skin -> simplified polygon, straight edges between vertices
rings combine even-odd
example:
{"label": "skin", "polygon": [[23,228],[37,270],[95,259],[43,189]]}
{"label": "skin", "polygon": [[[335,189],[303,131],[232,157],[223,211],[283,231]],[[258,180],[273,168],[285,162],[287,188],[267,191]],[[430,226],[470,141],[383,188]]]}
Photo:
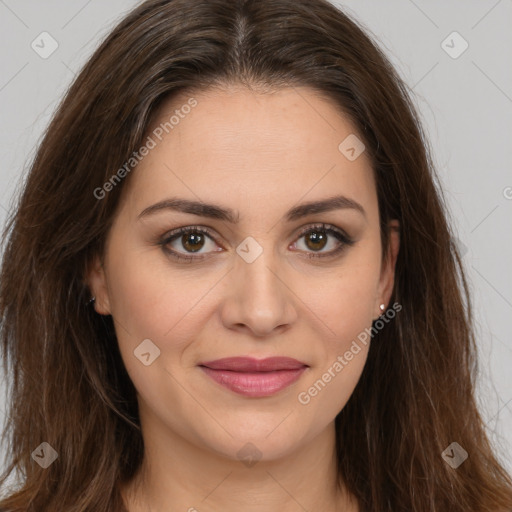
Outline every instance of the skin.
{"label": "skin", "polygon": [[[377,194],[371,166],[365,152],[351,162],[337,149],[341,141],[357,131],[335,106],[308,88],[287,88],[261,93],[235,86],[193,93],[198,104],[157,144],[130,175],[103,255],[90,268],[89,281],[97,313],[114,317],[121,355],[137,391],[145,450],[143,469],[122,491],[129,511],[264,511],[275,512],[359,510],[346,490],[336,490],[334,419],[350,398],[364,368],[369,346],[360,344],[361,350],[307,405],[299,402],[298,394],[309,389],[381,313],[379,304],[389,305],[399,244],[398,232],[391,230],[389,259],[382,260]],[[198,366],[200,362],[231,356],[269,357],[278,355],[293,357],[310,366],[297,382],[268,398],[247,398],[214,383]],[[170,230],[190,226],[210,227],[216,240],[207,237],[198,253],[208,257],[192,264],[173,260],[157,242]],[[237,224],[166,209],[137,218],[145,208],[170,197],[199,200],[235,210],[240,216]],[[341,194],[363,205],[366,215],[349,208],[311,214],[291,222],[283,221],[285,213],[295,205]],[[309,260],[306,254],[329,253],[341,243],[331,234],[326,245],[314,245],[300,229],[325,222],[345,231],[356,242],[337,255]],[[248,235],[255,239],[264,252],[249,264],[235,250]],[[151,339],[161,354],[147,367],[133,353],[144,339]],[[167,119],[188,100],[190,93],[163,105],[153,126]],[[262,458],[249,467],[240,460],[236,453],[250,441]],[[179,235],[168,247],[187,255]]]}

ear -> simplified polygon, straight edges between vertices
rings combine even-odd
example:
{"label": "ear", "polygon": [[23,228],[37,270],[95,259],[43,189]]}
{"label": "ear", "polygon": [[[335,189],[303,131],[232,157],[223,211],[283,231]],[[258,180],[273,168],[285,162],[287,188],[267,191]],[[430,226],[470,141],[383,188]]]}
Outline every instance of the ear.
{"label": "ear", "polygon": [[99,255],[94,257],[89,266],[87,272],[87,283],[91,292],[93,297],[95,297],[94,306],[96,312],[103,315],[107,315],[111,314],[109,296],[107,283],[104,266]]}
{"label": "ear", "polygon": [[396,259],[398,255],[400,243],[400,224],[398,220],[394,219],[388,223],[388,242],[387,253],[383,261],[379,283],[375,310],[377,313],[377,319],[383,312],[380,308],[380,304],[384,304],[387,309],[394,286]]}

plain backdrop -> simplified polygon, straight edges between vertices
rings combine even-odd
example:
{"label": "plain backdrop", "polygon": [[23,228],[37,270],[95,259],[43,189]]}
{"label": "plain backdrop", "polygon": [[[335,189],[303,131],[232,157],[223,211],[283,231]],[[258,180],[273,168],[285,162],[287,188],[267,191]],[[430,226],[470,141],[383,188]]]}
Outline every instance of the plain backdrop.
{"label": "plain backdrop", "polygon": [[[509,320],[512,316],[512,241],[511,236],[512,196],[512,61],[511,0],[386,0],[351,0],[334,2],[359,21],[378,42],[412,90],[431,143],[434,157],[454,221],[472,290],[478,330],[479,366],[477,389],[479,406],[497,455],[512,473],[512,345]],[[131,0],[45,0],[0,0],[1,67],[0,84],[0,224],[4,224],[13,194],[31,159],[41,135],[64,92],[94,49],[119,19],[139,2]],[[47,38],[46,51],[58,45],[50,56],[44,58],[32,48],[43,37]],[[0,420],[5,421],[5,376],[0,375]],[[56,43],[52,42],[43,32],[47,32]]]}

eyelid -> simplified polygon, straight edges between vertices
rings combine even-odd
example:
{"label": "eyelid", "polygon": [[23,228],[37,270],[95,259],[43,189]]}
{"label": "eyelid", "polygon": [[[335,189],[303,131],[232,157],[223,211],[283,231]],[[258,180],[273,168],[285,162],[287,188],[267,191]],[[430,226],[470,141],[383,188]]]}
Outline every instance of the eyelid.
{"label": "eyelid", "polygon": [[[328,223],[314,223],[302,227],[297,235],[295,235],[295,240],[294,244],[303,236],[311,231],[320,230],[335,236],[341,244],[338,248],[327,252],[306,252],[304,257],[311,258],[324,258],[335,257],[347,246],[352,246],[355,242],[343,229]],[[180,235],[195,232],[203,233],[212,239],[217,245],[221,245],[217,240],[214,230],[206,226],[192,225],[188,225],[166,232],[158,244],[164,248],[176,238]],[[209,257],[212,252],[221,252],[219,251],[212,251],[209,253],[194,255],[194,253],[183,253],[173,250],[165,250],[169,255],[178,260],[196,261],[197,262]]]}
{"label": "eyelid", "polygon": [[352,238],[342,229],[334,225],[326,223],[315,223],[303,227],[296,236],[300,237],[307,233],[316,229],[326,231],[326,232],[333,231],[337,233],[347,239],[348,242]]}
{"label": "eyelid", "polygon": [[346,248],[354,245],[356,241],[342,229],[328,223],[324,223],[319,223],[311,224],[302,228],[298,235],[296,235],[296,239],[298,240],[308,233],[316,230],[319,231],[323,231],[330,236],[334,236],[339,242],[339,246],[331,251],[323,252],[308,251],[304,252],[303,256],[309,259],[326,260],[332,259],[340,256],[346,249]]}
{"label": "eyelid", "polygon": [[206,226],[192,225],[181,227],[167,232],[163,235],[162,240],[165,243],[170,243],[171,239],[179,235],[185,234],[191,232],[198,232],[203,233],[209,236],[215,243],[219,245],[219,244],[213,230]]}

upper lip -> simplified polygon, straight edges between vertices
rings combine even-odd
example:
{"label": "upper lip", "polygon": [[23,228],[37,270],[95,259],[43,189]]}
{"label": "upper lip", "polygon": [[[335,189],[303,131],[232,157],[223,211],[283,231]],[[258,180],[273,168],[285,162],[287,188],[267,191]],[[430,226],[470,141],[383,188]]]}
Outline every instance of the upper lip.
{"label": "upper lip", "polygon": [[271,357],[263,359],[257,359],[249,357],[229,357],[221,359],[199,363],[202,366],[217,370],[225,370],[243,372],[261,372],[281,370],[290,370],[299,369],[308,366],[304,363],[289,357]]}

